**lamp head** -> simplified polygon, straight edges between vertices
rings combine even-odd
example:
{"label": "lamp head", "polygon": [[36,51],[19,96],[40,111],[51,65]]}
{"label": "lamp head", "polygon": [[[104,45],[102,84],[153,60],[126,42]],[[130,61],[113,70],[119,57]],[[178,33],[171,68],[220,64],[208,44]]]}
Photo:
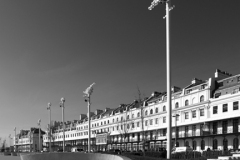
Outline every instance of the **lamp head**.
{"label": "lamp head", "polygon": [[61,99],[62,104],[64,101],[65,103],[65,98],[63,96]]}
{"label": "lamp head", "polygon": [[41,123],[41,119],[39,119],[38,122],[39,125]]}
{"label": "lamp head", "polygon": [[49,107],[51,107],[51,103],[49,101],[48,106]]}

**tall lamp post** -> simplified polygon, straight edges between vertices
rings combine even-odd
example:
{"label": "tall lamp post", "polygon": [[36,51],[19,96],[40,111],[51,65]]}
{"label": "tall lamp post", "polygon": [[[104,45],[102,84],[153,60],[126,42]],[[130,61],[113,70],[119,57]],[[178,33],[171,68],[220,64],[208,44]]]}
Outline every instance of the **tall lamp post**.
{"label": "tall lamp post", "polygon": [[11,146],[11,134],[9,134],[9,150]]}
{"label": "tall lamp post", "polygon": [[172,134],[171,130],[172,124],[172,116],[171,111],[172,113],[171,100],[172,100],[171,95],[171,73],[170,56],[170,13],[169,11],[174,8],[172,6],[171,8],[169,7],[171,4],[171,0],[153,0],[150,7],[147,9],[152,10],[158,3],[163,4],[167,5],[166,6],[166,16],[163,18],[166,18],[166,50],[167,72],[167,103],[168,107],[167,114],[167,123],[168,121],[167,128],[167,159],[170,159],[171,157],[171,148]]}
{"label": "tall lamp post", "polygon": [[37,125],[38,123],[39,129],[39,148],[38,149],[40,153],[41,150],[41,129],[40,122],[41,124],[41,119],[39,119]]}
{"label": "tall lamp post", "polygon": [[84,93],[85,101],[86,102],[88,102],[88,151],[90,154],[91,148],[91,127],[90,120],[91,122],[90,115],[90,107],[91,105],[90,98],[93,91],[93,85],[95,85],[95,83],[91,84],[83,93]]}
{"label": "tall lamp post", "polygon": [[178,114],[176,114],[172,116],[175,117],[175,147],[178,147],[176,146],[177,142],[177,117],[181,115]]}
{"label": "tall lamp post", "polygon": [[51,103],[48,103],[47,110],[49,110],[49,152],[51,152]]}
{"label": "tall lamp post", "polygon": [[16,126],[14,129],[15,135],[14,140],[14,144],[15,152],[17,152],[16,139]]}
{"label": "tall lamp post", "polygon": [[63,131],[63,152],[65,152],[65,130],[64,117],[64,108],[65,98],[61,98],[60,106],[62,109],[62,119],[63,127],[62,125]]}

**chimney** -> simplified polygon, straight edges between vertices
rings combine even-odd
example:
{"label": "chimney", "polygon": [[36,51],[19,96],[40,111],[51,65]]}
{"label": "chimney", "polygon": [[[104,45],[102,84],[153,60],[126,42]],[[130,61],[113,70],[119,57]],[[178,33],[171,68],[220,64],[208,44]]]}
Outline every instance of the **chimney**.
{"label": "chimney", "polygon": [[215,76],[216,79],[218,80],[230,77],[231,76],[233,75],[231,74],[230,74],[224,71],[222,71],[218,69],[216,69]]}
{"label": "chimney", "polygon": [[88,116],[85,114],[80,114],[80,118],[78,119],[82,120]]}
{"label": "chimney", "polygon": [[193,78],[192,83],[193,84],[195,84],[203,82],[203,81],[196,78]]}
{"label": "chimney", "polygon": [[179,87],[174,86],[171,88],[173,93],[180,91],[181,91],[181,88]]}
{"label": "chimney", "polygon": [[97,115],[103,112],[103,111],[98,109],[97,110],[96,109],[94,113],[96,114],[94,115]]}

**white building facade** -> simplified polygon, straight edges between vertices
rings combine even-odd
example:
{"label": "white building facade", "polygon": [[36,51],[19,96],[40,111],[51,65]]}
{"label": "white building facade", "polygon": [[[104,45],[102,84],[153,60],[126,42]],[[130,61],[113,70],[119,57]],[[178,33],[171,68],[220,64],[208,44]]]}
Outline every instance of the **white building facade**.
{"label": "white building facade", "polygon": [[[216,70],[215,75],[207,80],[204,81],[194,78],[190,84],[182,89],[178,87],[172,87],[172,111],[173,115],[172,126],[172,131],[173,145],[180,146],[189,146],[198,151],[209,148],[213,150],[226,150],[239,148],[240,116],[239,102],[240,100],[240,75],[233,76],[220,70]],[[103,150],[115,148],[126,150],[142,150],[144,144],[146,150],[157,150],[160,148],[166,148],[167,120],[167,111],[166,92],[154,92],[150,97],[140,100],[136,100],[130,104],[122,104],[115,109],[106,108],[105,110],[97,110],[91,114],[91,142],[92,150]],[[65,137],[66,150],[70,150],[73,147],[78,147],[87,150],[88,136],[88,119],[86,115],[80,114],[80,120],[70,122],[66,122]],[[63,136],[62,129],[62,123],[56,123],[53,128],[52,135],[52,148],[55,150],[62,147]],[[45,145],[49,146],[49,135],[45,134],[43,140]]]}

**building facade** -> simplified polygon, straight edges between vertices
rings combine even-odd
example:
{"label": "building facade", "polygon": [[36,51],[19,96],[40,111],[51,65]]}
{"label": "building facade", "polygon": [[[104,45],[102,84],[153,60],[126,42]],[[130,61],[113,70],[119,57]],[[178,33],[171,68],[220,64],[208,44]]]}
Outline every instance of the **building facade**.
{"label": "building facade", "polygon": [[[240,116],[239,104],[240,98],[240,74],[235,76],[217,69],[214,76],[205,81],[194,78],[189,85],[183,88],[177,87],[172,87],[172,137],[172,145],[181,146],[189,146],[198,151],[205,150],[209,148],[213,150],[226,150],[239,148]],[[97,110],[91,114],[91,144],[92,150],[103,150],[115,148],[126,150],[141,150],[144,148],[147,150],[157,150],[160,148],[166,148],[167,120],[167,101],[166,92],[153,92],[151,96],[143,99],[139,98],[130,104],[122,104],[118,107],[114,109],[107,108],[104,110]],[[73,147],[78,147],[87,150],[88,138],[88,119],[86,115],[81,114],[80,119],[70,122],[66,122],[65,137],[66,150],[70,150]],[[61,122],[56,122],[52,130],[52,148],[55,150],[62,147],[63,135]],[[43,137],[44,144],[49,145],[49,134],[45,134]]]}
{"label": "building facade", "polygon": [[43,135],[45,135],[45,132],[41,130],[40,137],[40,145],[39,142],[39,128],[31,128],[28,130],[20,130],[19,134],[16,134],[16,137],[14,137],[14,150],[20,152],[35,152],[40,151],[42,150],[43,140]]}

